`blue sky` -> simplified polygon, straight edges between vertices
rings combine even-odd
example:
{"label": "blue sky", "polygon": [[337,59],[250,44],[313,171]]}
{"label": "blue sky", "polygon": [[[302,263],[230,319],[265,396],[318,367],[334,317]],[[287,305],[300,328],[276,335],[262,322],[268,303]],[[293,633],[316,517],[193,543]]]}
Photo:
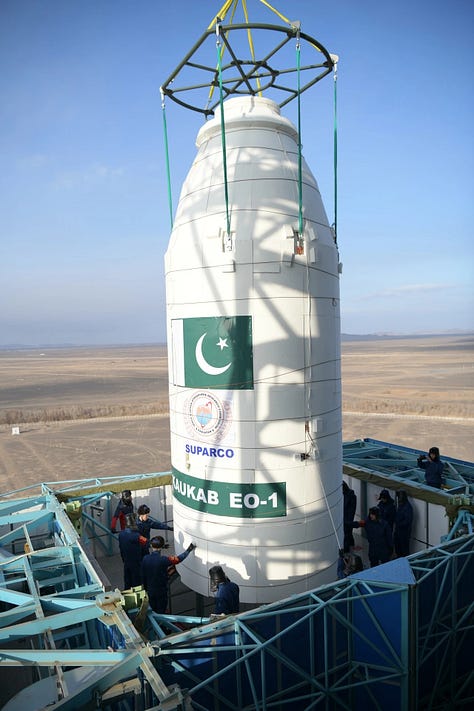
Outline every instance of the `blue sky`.
{"label": "blue sky", "polygon": [[[165,338],[165,308],[163,258],[170,235],[161,105],[159,87],[203,32],[222,3],[211,0],[183,0],[179,3],[151,0],[1,0],[0,7],[0,277],[1,286],[0,344],[93,344],[163,342]],[[399,0],[396,4],[371,0],[324,3],[314,0],[280,0],[273,5],[340,58],[338,76],[338,240],[344,269],[341,281],[342,328],[345,333],[426,332],[474,328],[473,266],[474,262],[473,135],[474,84],[472,80],[474,5],[471,0]],[[332,80],[330,76],[302,95],[302,138],[304,155],[319,183],[330,221],[333,217]],[[168,101],[167,110],[174,201],[195,154],[194,138],[202,122],[201,117]],[[281,22],[257,0],[247,0],[251,21]],[[295,107],[283,112],[295,122]]]}

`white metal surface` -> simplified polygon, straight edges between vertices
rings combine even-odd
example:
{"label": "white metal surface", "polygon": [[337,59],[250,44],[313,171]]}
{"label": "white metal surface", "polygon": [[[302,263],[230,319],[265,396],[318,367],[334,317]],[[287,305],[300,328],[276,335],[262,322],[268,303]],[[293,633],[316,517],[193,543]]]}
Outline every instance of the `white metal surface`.
{"label": "white metal surface", "polygon": [[339,543],[342,539],[342,467],[338,253],[314,176],[302,160],[304,235],[299,239],[298,147],[296,130],[271,100],[243,97],[224,103],[228,200],[231,234],[227,234],[221,122],[219,114],[201,128],[197,140],[198,152],[184,184],[165,261],[166,273],[170,400],[171,452],[174,482],[174,518],[176,550],[184,548],[192,539],[198,548],[179,568],[184,584],[207,596],[209,567],[221,563],[229,577],[240,585],[242,602],[270,602],[333,580]]}

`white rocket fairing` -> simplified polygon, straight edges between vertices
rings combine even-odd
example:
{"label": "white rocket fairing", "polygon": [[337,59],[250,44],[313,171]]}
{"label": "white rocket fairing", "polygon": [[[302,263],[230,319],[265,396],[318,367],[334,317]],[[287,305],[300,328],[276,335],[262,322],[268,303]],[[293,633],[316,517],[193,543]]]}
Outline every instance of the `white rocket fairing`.
{"label": "white rocket fairing", "polygon": [[333,580],[342,525],[341,479],[342,471],[339,288],[338,253],[314,176],[302,160],[302,235],[298,233],[300,212],[297,132],[272,100],[245,96],[224,103],[227,182],[225,178],[220,115],[203,125],[197,137],[198,152],[183,186],[166,257],[166,273],[171,443],[174,501],[174,532],[177,551],[194,541],[198,548],[179,568],[184,583],[204,596],[209,594],[208,569],[218,563],[240,587],[240,600],[249,603],[271,602]]}

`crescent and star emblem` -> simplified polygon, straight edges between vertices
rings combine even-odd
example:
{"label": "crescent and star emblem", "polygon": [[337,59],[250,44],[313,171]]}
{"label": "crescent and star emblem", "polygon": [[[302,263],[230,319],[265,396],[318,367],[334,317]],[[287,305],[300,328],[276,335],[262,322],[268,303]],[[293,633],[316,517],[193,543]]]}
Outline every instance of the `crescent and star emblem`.
{"label": "crescent and star emblem", "polygon": [[[197,363],[201,369],[201,370],[210,375],[216,376],[222,374],[228,370],[232,364],[232,361],[226,365],[221,367],[216,367],[207,362],[203,354],[202,349],[203,340],[208,333],[204,333],[199,339],[196,345],[195,351],[195,355]],[[222,351],[224,347],[228,347],[226,340],[228,339],[220,339],[218,345]]]}

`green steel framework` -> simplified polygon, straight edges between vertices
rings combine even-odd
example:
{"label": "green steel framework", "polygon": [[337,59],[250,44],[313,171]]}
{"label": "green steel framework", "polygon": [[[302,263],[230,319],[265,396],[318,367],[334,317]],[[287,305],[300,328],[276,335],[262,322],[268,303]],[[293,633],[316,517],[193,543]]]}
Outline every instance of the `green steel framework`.
{"label": "green steel framework", "polygon": [[82,524],[88,532],[102,533],[99,522],[88,520],[87,507],[126,485],[138,489],[167,482],[167,474],[73,482],[42,486],[42,492],[20,498],[0,497],[0,669],[3,685],[18,666],[29,670],[29,684],[49,676],[54,680],[54,709],[100,708],[112,711],[130,709],[278,709],[441,709],[474,706],[474,674],[471,661],[474,642],[474,535],[457,535],[472,528],[472,518],[465,509],[461,511],[465,525],[452,528],[453,538],[436,547],[291,598],[223,619],[170,617],[148,612],[139,634],[133,623],[137,610],[125,612],[120,591],[105,591],[100,576],[85,551],[86,536],[80,537],[61,500],[81,490]]}
{"label": "green steel framework", "polygon": [[[237,95],[261,96],[265,94],[277,102],[281,108],[329,74],[334,68],[337,58],[329,53],[316,39],[301,31],[299,21],[289,25],[278,25],[263,23],[234,23],[224,24],[219,21],[205,32],[161,86],[161,93],[185,108],[203,114],[206,118],[213,115],[221,99],[218,92],[214,95],[214,89],[222,84],[224,98]],[[216,36],[222,43],[230,59],[219,68],[215,61]],[[309,63],[296,68],[295,42],[304,43]],[[250,33],[264,54],[258,59],[254,56],[249,56],[248,38]],[[297,88],[295,77],[297,73],[304,76],[304,82]]]}

